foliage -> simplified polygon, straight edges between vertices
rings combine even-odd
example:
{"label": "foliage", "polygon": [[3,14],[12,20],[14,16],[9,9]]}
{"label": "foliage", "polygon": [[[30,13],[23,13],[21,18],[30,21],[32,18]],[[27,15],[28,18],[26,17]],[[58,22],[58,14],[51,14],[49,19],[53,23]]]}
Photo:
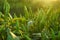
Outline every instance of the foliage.
{"label": "foliage", "polygon": [[[35,14],[33,13],[30,7],[29,8],[29,12],[28,9],[25,5],[24,8],[24,16],[21,15],[21,13],[19,17],[17,16],[16,16],[15,12],[13,16],[9,13],[10,7],[10,6],[6,0],[4,2],[3,10],[4,8],[4,13],[0,12],[0,40],[58,40],[56,39],[60,40],[59,37],[60,39],[60,28],[59,30],[60,26],[60,17],[59,19],[60,15],[59,9],[58,11],[52,11],[52,8],[49,8],[46,13],[42,8],[37,10],[39,11]],[[39,33],[39,35],[37,34],[33,34],[35,33]]]}

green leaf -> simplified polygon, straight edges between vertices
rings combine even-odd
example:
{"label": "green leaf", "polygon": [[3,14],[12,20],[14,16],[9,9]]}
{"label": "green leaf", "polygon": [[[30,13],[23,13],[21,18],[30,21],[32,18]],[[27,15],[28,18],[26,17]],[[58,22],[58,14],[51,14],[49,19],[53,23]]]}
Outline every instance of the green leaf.
{"label": "green leaf", "polygon": [[0,28],[0,32],[1,32],[5,29],[4,25],[1,25]]}
{"label": "green leaf", "polygon": [[56,36],[53,29],[51,27],[51,36],[52,40],[56,40]]}
{"label": "green leaf", "polygon": [[0,12],[0,19],[2,15],[2,12]]}
{"label": "green leaf", "polygon": [[26,6],[24,6],[24,8],[25,18],[29,19],[27,18],[29,18],[29,13]]}
{"label": "green leaf", "polygon": [[58,33],[58,40],[60,40],[60,30]]}
{"label": "green leaf", "polygon": [[10,6],[8,2],[6,1],[8,0],[4,0],[4,4],[3,8],[4,12],[6,15],[7,17],[7,13],[8,14],[10,10]]}
{"label": "green leaf", "polygon": [[28,35],[24,35],[25,39],[28,40],[32,40]]}
{"label": "green leaf", "polygon": [[19,40],[19,36],[18,38],[13,32],[11,32],[9,28],[7,28],[7,40]]}

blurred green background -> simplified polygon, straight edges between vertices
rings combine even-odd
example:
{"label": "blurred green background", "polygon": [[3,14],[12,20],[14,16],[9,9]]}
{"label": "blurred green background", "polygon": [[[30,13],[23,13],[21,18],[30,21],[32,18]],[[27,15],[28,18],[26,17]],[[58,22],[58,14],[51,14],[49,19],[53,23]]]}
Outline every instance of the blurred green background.
{"label": "blurred green background", "polygon": [[[28,10],[29,11],[31,7],[32,12],[36,13],[38,9],[39,7],[39,9],[43,8],[45,11],[48,10],[49,7],[52,7],[55,12],[57,9],[60,10],[59,7],[60,9],[60,1],[59,0],[55,1],[54,1],[49,4],[46,2],[45,4],[43,1],[31,0],[8,0],[9,3],[11,8],[10,11],[11,14],[13,15],[15,12],[18,16],[20,14],[24,15],[24,6],[26,6]],[[0,5],[4,6],[1,4],[3,4],[3,0],[0,0]],[[0,7],[1,12],[3,10],[1,6]]]}

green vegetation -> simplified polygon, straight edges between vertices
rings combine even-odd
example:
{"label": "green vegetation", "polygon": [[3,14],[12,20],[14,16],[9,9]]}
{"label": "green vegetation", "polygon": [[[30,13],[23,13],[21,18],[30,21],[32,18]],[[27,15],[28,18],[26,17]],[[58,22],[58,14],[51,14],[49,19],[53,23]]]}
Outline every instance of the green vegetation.
{"label": "green vegetation", "polygon": [[45,11],[41,8],[40,10],[38,7],[37,11],[38,10],[36,14],[32,12],[32,8],[29,7],[29,12],[28,9],[25,5],[24,7],[24,11],[22,10],[24,13],[24,15],[20,14],[19,18],[14,12],[13,16],[9,13],[10,11],[10,6],[8,2],[6,1],[8,0],[5,0],[3,4],[3,13],[1,10],[0,15],[0,40],[60,40],[60,10],[54,11],[53,12],[53,8],[49,8],[47,9],[49,10]]}

